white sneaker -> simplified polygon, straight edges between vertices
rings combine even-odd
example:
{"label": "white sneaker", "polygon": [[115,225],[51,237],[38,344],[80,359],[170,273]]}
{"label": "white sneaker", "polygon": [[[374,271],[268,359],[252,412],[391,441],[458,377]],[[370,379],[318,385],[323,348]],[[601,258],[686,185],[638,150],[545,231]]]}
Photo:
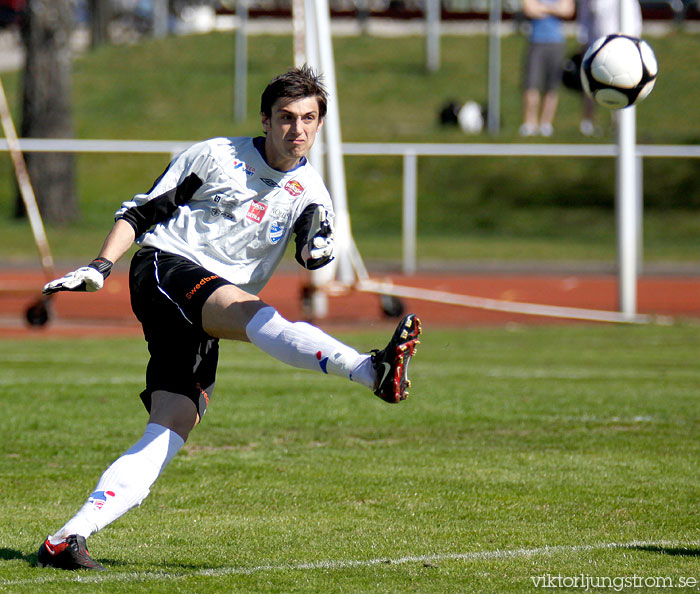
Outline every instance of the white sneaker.
{"label": "white sneaker", "polygon": [[582,135],[590,137],[590,136],[594,136],[595,132],[595,128],[593,122],[586,119],[581,121],[579,128]]}
{"label": "white sneaker", "polygon": [[548,137],[552,136],[553,132],[553,127],[550,123],[545,123],[540,125],[539,131],[540,135],[544,137]]}
{"label": "white sneaker", "polygon": [[537,127],[531,124],[523,123],[519,129],[520,136],[528,137],[536,135],[537,131]]}

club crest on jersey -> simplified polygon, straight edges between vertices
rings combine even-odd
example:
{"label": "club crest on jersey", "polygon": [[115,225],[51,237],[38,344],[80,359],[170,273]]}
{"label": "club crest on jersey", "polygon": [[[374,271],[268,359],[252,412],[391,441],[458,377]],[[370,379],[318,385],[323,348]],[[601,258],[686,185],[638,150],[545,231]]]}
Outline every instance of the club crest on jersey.
{"label": "club crest on jersey", "polygon": [[291,195],[296,197],[300,195],[304,191],[304,187],[296,180],[291,180],[286,183],[284,187],[287,192]]}
{"label": "club crest on jersey", "polygon": [[268,233],[269,240],[272,245],[276,244],[284,237],[286,229],[284,222],[280,221],[274,221],[270,226]]}
{"label": "club crest on jersey", "polygon": [[255,201],[253,201],[247,213],[246,218],[254,222],[259,223],[261,222],[264,216],[267,209],[267,204]]}

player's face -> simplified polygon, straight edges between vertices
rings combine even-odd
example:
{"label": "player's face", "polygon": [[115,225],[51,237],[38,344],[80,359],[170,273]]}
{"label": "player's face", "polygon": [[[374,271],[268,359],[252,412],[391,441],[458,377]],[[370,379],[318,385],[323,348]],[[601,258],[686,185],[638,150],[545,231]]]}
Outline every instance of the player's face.
{"label": "player's face", "polygon": [[303,157],[305,157],[311,148],[322,122],[319,113],[318,102],[315,97],[307,97],[297,100],[279,99],[273,104],[270,117],[262,114],[262,125],[266,133],[265,150],[267,162],[274,168],[281,171],[287,171],[295,167]]}

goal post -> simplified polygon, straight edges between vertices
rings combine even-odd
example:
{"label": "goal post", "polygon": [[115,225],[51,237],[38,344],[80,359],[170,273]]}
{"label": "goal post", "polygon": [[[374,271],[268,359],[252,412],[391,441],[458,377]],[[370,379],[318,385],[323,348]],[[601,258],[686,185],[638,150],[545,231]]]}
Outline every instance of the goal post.
{"label": "goal post", "polygon": [[[618,112],[618,128],[617,135],[618,153],[616,161],[616,182],[615,203],[618,246],[618,307],[623,316],[634,318],[637,312],[637,293],[639,254],[640,205],[637,200],[638,182],[637,167],[641,167],[636,156],[636,107],[632,105]],[[619,0],[619,22],[621,32],[629,32],[633,24],[630,5],[624,0]]]}
{"label": "goal post", "polygon": [[[328,265],[311,273],[311,315],[315,318],[324,318],[328,312],[326,288],[336,282],[345,286],[353,286],[359,278],[367,278],[367,272],[352,235],[347,199],[346,182],[340,123],[338,95],[335,73],[335,63],[332,44],[329,0],[293,0],[294,40],[294,55],[297,66],[302,59],[322,73],[329,95],[327,112],[316,143],[309,157],[312,164],[326,177],[335,212],[335,259]],[[304,31],[300,30],[299,25],[304,22]]]}

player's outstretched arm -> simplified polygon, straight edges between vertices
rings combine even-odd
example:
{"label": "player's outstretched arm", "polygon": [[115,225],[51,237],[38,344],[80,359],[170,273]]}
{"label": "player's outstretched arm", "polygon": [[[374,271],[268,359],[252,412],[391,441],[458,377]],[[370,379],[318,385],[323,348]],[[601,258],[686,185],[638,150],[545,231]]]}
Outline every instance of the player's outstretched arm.
{"label": "player's outstretched arm", "polygon": [[83,291],[93,292],[102,288],[105,280],[109,275],[114,262],[124,255],[135,239],[135,233],[131,225],[123,220],[118,220],[108,235],[98,256],[88,266],[82,267],[46,284],[42,291],[46,296],[61,291]]}

